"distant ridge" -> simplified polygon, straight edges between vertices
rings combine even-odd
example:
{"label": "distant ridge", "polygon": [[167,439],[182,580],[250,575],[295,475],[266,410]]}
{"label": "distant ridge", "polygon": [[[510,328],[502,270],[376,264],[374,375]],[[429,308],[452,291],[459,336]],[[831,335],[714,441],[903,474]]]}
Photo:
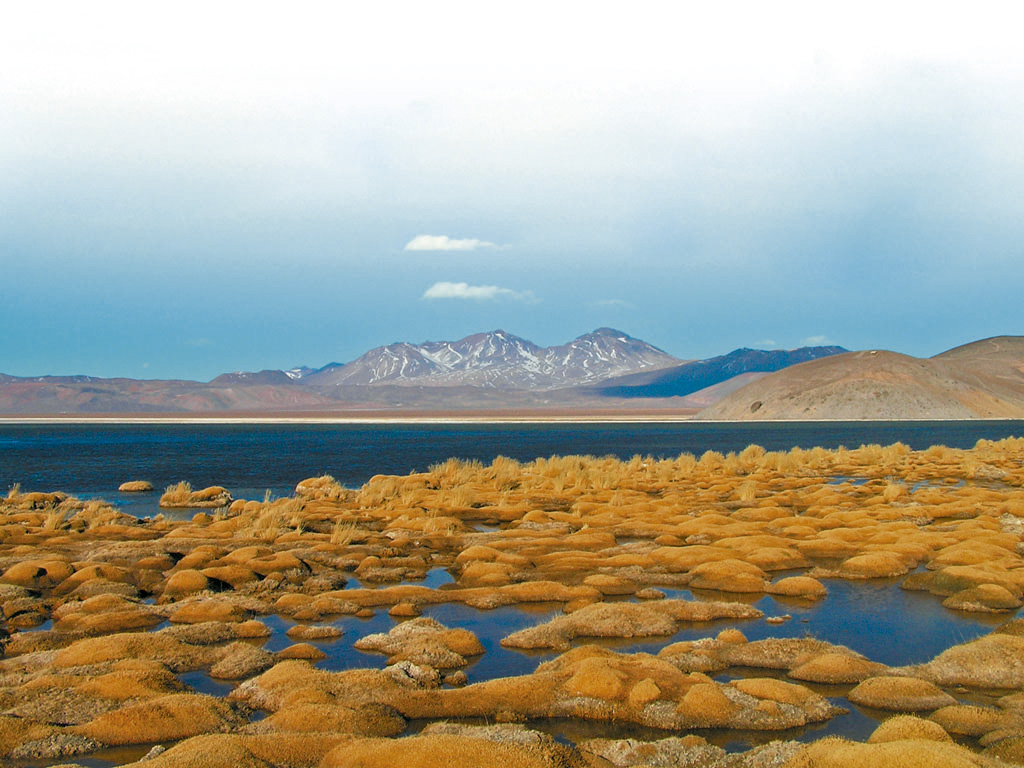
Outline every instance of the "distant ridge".
{"label": "distant ridge", "polygon": [[1024,336],[1001,336],[965,344],[925,360],[882,350],[847,352],[838,347],[813,347],[787,351],[740,349],[711,359],[684,362],[647,343],[611,328],[601,328],[561,345],[545,348],[501,330],[475,334],[453,342],[400,343],[377,348],[346,364],[221,374],[211,381],[110,379],[82,375],[21,377],[0,374],[0,415],[180,414],[317,415],[488,413],[654,413],[714,420],[783,420],[1024,418]]}
{"label": "distant ridge", "polygon": [[1002,336],[971,343],[925,359],[879,350],[852,352],[803,363],[760,378],[701,411],[696,418],[712,420],[901,419],[1024,418],[1024,336]]}

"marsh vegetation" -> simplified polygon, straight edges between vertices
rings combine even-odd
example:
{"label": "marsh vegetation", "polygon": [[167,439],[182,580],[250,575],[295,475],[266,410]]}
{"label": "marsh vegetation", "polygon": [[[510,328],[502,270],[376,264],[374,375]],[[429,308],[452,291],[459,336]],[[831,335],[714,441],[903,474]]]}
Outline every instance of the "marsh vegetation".
{"label": "marsh vegetation", "polygon": [[[326,476],[304,479],[290,497],[232,500],[220,486],[194,492],[186,482],[166,489],[167,506],[204,507],[189,520],[133,519],[105,502],[13,488],[0,503],[0,605],[7,634],[0,669],[0,758],[65,762],[129,744],[146,766],[439,765],[461,760],[473,765],[993,765],[1024,760],[1024,624],[1015,619],[1024,590],[1024,440],[1012,438],[960,450],[938,446],[916,452],[901,444],[775,452],[753,445],[739,452],[621,460],[588,456],[481,462],[450,460],[406,476],[379,475],[353,490]],[[901,648],[878,656],[858,651],[827,623],[799,624],[873,589],[924,600],[949,626],[974,628],[917,659]],[[860,739],[817,738],[815,728],[836,734],[857,717],[872,724]],[[552,722],[597,724],[587,737],[554,740]],[[902,617],[878,616],[878,627],[891,627]],[[906,638],[928,627],[904,626]]]}

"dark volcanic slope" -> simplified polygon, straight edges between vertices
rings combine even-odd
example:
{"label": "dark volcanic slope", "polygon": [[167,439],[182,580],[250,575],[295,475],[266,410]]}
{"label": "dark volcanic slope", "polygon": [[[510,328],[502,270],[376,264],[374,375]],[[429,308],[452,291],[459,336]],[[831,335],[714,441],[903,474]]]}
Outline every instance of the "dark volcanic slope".
{"label": "dark volcanic slope", "polygon": [[590,389],[597,393],[608,397],[637,398],[686,396],[719,384],[740,375],[750,373],[769,373],[803,362],[846,352],[842,347],[828,346],[824,347],[808,347],[791,350],[758,350],[743,348],[715,358],[687,362],[677,366],[616,377]]}
{"label": "dark volcanic slope", "polygon": [[797,365],[767,376],[744,387],[701,412],[697,418],[737,420],[766,419],[790,420],[813,419],[928,419],[963,418],[1024,418],[1024,340],[1020,337],[999,337],[967,345],[926,360],[886,351],[853,352]]}

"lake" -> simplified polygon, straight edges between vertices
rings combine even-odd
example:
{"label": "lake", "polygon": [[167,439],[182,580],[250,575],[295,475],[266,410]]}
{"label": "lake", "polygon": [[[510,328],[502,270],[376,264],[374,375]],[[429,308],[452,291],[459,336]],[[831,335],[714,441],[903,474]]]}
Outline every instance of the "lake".
{"label": "lake", "polygon": [[0,424],[0,491],[20,482],[23,490],[63,491],[85,498],[103,497],[134,514],[136,506],[156,503],[117,492],[118,485],[129,479],[146,479],[159,489],[183,479],[195,486],[223,485],[237,498],[261,498],[268,489],[275,496],[288,495],[303,478],[327,473],[350,487],[358,487],[375,474],[402,474],[424,470],[451,457],[489,462],[500,454],[525,462],[539,457],[573,454],[610,455],[625,459],[637,454],[663,458],[688,453],[739,451],[754,442],[770,450],[902,442],[917,450],[938,444],[969,449],[979,440],[1024,435],[1024,421],[741,423],[679,422],[670,423],[388,424]]}

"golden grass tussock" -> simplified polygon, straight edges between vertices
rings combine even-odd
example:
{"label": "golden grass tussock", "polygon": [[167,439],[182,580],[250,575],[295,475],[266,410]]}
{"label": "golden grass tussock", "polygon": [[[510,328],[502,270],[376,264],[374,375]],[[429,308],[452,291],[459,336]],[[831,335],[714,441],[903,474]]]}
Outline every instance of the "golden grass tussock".
{"label": "golden grass tussock", "polygon": [[528,649],[549,648],[559,650],[567,650],[574,638],[617,637],[621,638],[636,637],[667,636],[675,633],[677,626],[674,619],[653,605],[626,603],[593,603],[567,615],[556,617],[547,623],[518,631],[502,639],[501,644],[506,647]]}
{"label": "golden grass tussock", "polygon": [[887,671],[885,666],[856,655],[846,653],[828,652],[813,657],[793,667],[788,674],[791,678],[808,682],[831,684],[850,684],[857,683]]}
{"label": "golden grass tussock", "polygon": [[976,612],[999,612],[1015,610],[1021,607],[1022,603],[1014,594],[1004,587],[994,584],[981,584],[976,587],[968,588],[955,593],[943,601],[942,605],[950,609]]}
{"label": "golden grass tussock", "polygon": [[558,616],[543,624],[518,631],[502,639],[501,644],[506,647],[526,649],[545,649],[566,650],[577,638],[633,638],[675,635],[679,622],[703,622],[721,618],[755,618],[762,615],[759,610],[741,604],[713,602],[692,602],[677,600],[663,600],[644,604],[622,602],[589,604],[567,615]]}
{"label": "golden grass tussock", "polygon": [[957,704],[941,708],[932,713],[929,718],[943,728],[947,733],[958,736],[979,737],[997,728],[1002,718],[1000,710],[977,705]]}
{"label": "golden grass tussock", "polygon": [[102,714],[93,720],[75,729],[80,734],[108,745],[139,744],[182,739],[208,732],[215,732],[240,725],[242,721],[225,701],[213,697],[196,694],[178,693],[144,701]]}
{"label": "golden grass tussock", "polygon": [[879,709],[912,712],[927,710],[934,710],[957,703],[956,699],[928,681],[915,678],[884,676],[867,678],[850,691],[847,698],[854,703]]}
{"label": "golden grass tussock", "polygon": [[79,640],[58,651],[52,664],[57,669],[133,659],[158,661],[174,671],[180,671],[197,668],[204,663],[204,654],[198,649],[180,641],[165,632],[152,633],[121,633]]}
{"label": "golden grass tussock", "polygon": [[744,693],[759,698],[799,706],[803,704],[814,695],[811,690],[802,685],[790,683],[771,678],[745,678],[733,681],[731,685]]}
{"label": "golden grass tussock", "polygon": [[222,486],[211,486],[194,492],[190,484],[186,481],[181,481],[175,484],[167,486],[159,501],[159,506],[165,508],[209,508],[228,507],[233,500],[228,492]]}
{"label": "golden grass tussock", "polygon": [[835,737],[828,737],[808,745],[784,764],[783,768],[996,768],[1001,764],[958,745],[939,742],[929,739],[904,740],[869,744],[862,744]]}
{"label": "golden grass tussock", "polygon": [[906,574],[910,569],[904,559],[897,554],[886,551],[882,551],[850,557],[842,563],[838,571],[840,577],[849,579],[890,578]]}
{"label": "golden grass tussock", "polygon": [[350,768],[355,765],[364,768],[392,768],[398,764],[406,768],[446,768],[453,765],[475,766],[479,768],[508,768],[514,766],[525,768],[582,768],[585,764],[577,753],[559,745],[544,745],[505,743],[458,735],[439,734],[435,735],[420,735],[398,740],[374,739],[356,740],[339,745],[326,755],[320,766],[324,768]]}
{"label": "golden grass tussock", "polygon": [[25,560],[14,564],[5,570],[0,578],[0,582],[25,587],[31,589],[51,589],[72,575],[74,571],[73,565],[65,561],[54,559],[44,560]]}
{"label": "golden grass tussock", "polygon": [[207,589],[210,583],[208,577],[199,571],[192,569],[183,569],[172,574],[165,583],[162,594],[166,598],[171,598],[194,594]]}
{"label": "golden grass tussock", "polygon": [[269,727],[277,731],[308,733],[324,732],[384,737],[397,736],[405,730],[407,722],[395,709],[381,705],[371,705],[356,707],[339,702],[329,695],[323,695],[320,700],[301,702],[283,707],[263,721],[263,727]]}
{"label": "golden grass tussock", "polygon": [[780,579],[769,586],[766,591],[770,594],[788,597],[794,597],[808,599],[821,599],[827,596],[827,587],[816,579],[808,576],[793,576]]}
{"label": "golden grass tussock", "polygon": [[236,604],[226,600],[208,599],[202,599],[187,602],[171,612],[168,618],[173,623],[196,624],[206,622],[242,622],[250,618],[251,613],[247,610]]}
{"label": "golden grass tussock", "polygon": [[296,486],[295,491],[297,495],[317,499],[341,500],[346,498],[351,493],[344,486],[338,483],[333,476],[326,474],[320,476],[307,478],[299,482]]}
{"label": "golden grass tussock", "polygon": [[690,572],[689,587],[726,592],[749,593],[765,592],[768,582],[767,574],[757,566],[741,560],[731,558],[725,560],[704,563],[693,568]]}
{"label": "golden grass tussock", "polygon": [[1024,636],[1006,634],[998,631],[972,641],[951,647],[931,661],[916,668],[918,674],[940,685],[947,686],[961,685],[977,688],[1002,689],[1024,689]]}
{"label": "golden grass tussock", "polygon": [[245,768],[268,768],[272,766],[287,766],[291,768],[316,768],[328,752],[340,743],[349,741],[351,737],[343,733],[321,732],[317,733],[272,731],[264,734],[215,734],[192,737],[172,746],[159,755],[148,756],[137,763],[130,763],[131,768]]}
{"label": "golden grass tussock", "polygon": [[118,491],[124,493],[137,493],[152,492],[154,489],[153,485],[149,481],[143,480],[136,480],[132,481],[127,481],[123,483],[118,487]]}
{"label": "golden grass tussock", "polygon": [[388,665],[406,661],[443,670],[460,668],[469,664],[469,658],[479,656],[485,649],[473,633],[464,629],[450,629],[430,618],[422,617],[400,623],[387,633],[371,634],[356,641],[355,646],[358,650],[379,652],[388,655]]}
{"label": "golden grass tussock", "polygon": [[52,737],[60,731],[52,726],[40,723],[31,722],[23,718],[4,715],[0,715],[0,757],[17,756],[19,747],[23,745],[41,741]]}
{"label": "golden grass tussock", "polygon": [[728,724],[739,707],[723,693],[719,686],[712,682],[694,684],[679,701],[676,712],[698,727],[722,727]]}
{"label": "golden grass tussock", "polygon": [[930,740],[940,742],[953,743],[950,735],[936,722],[911,715],[897,715],[883,721],[875,730],[868,739],[868,743],[879,743],[908,740]]}

